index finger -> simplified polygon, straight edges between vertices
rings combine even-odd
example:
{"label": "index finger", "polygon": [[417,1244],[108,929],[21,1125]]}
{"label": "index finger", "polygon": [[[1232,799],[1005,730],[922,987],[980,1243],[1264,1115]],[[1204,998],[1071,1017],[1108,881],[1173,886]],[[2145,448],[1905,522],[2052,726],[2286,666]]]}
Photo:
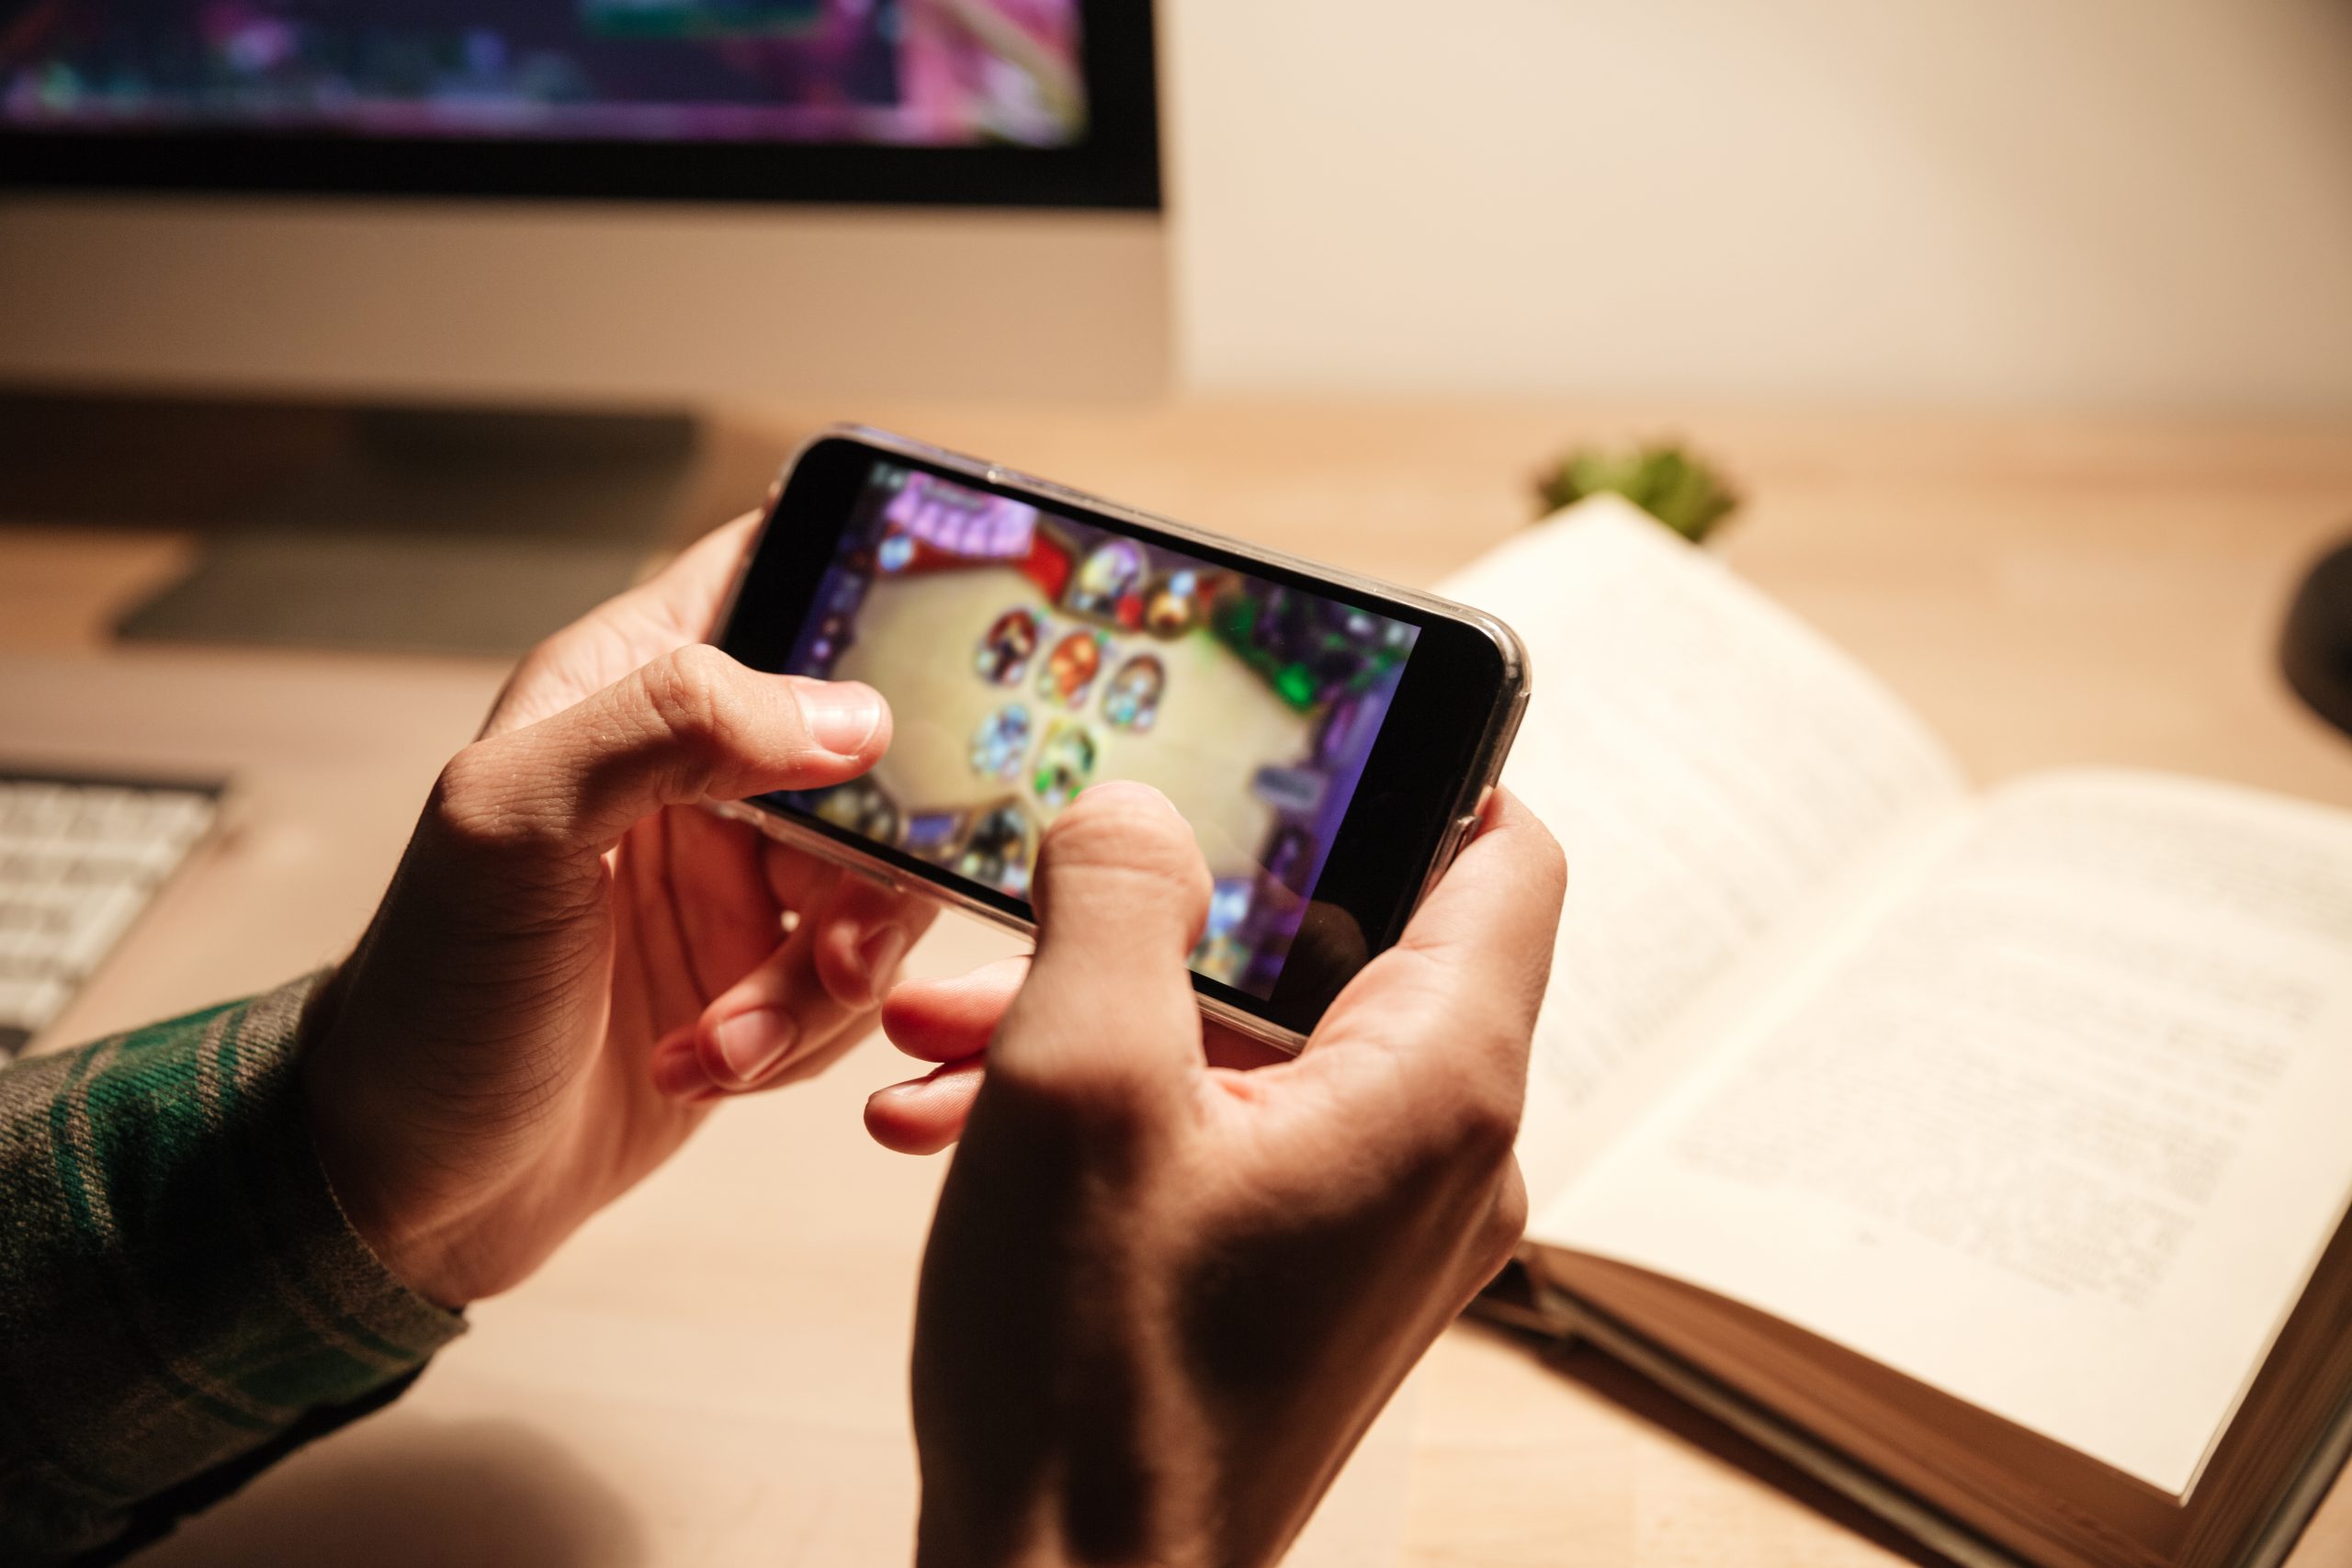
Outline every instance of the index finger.
{"label": "index finger", "polygon": [[763,515],[755,511],[738,517],[707,534],[678,554],[665,568],[625,596],[685,640],[700,639],[714,635],[718,611]]}
{"label": "index finger", "polygon": [[481,731],[484,737],[511,732],[549,716],[596,694],[659,655],[715,635],[719,608],[761,519],[755,512],[715,529],[682,551],[653,576],[613,597],[548,637],[523,659],[496,700]]}

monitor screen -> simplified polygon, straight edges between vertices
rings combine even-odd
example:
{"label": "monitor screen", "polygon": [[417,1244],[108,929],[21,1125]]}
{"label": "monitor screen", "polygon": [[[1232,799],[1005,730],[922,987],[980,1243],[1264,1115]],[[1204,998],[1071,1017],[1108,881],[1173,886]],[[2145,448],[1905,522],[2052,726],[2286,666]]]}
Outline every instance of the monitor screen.
{"label": "monitor screen", "polygon": [[318,130],[365,135],[681,140],[751,138],[788,142],[1068,145],[1082,133],[1086,107],[1075,0],[480,0],[466,5],[395,0],[52,0],[0,8],[17,13],[0,32],[0,117],[28,128]]}
{"label": "monitor screen", "polygon": [[0,179],[14,183],[510,194],[1157,206],[1158,182],[1149,7],[1134,0],[0,0]]}

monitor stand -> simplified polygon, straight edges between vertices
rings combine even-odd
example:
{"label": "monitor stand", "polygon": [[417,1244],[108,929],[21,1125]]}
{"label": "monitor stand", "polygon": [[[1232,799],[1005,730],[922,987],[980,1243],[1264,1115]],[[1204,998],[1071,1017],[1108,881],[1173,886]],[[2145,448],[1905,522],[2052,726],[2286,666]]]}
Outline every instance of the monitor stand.
{"label": "monitor stand", "polygon": [[40,522],[191,528],[200,543],[193,570],[120,619],[123,638],[510,657],[630,582],[675,536],[704,445],[690,413],[364,407],[72,396],[0,396],[0,518]]}

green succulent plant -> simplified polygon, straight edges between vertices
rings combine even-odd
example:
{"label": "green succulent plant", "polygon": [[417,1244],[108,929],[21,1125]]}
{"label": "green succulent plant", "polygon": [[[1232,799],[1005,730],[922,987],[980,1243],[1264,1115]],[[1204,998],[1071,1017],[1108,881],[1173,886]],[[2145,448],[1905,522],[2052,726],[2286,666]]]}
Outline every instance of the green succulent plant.
{"label": "green succulent plant", "polygon": [[1538,481],[1537,492],[1546,514],[1592,495],[1602,492],[1620,494],[1696,544],[1736,510],[1741,499],[1709,465],[1670,440],[1616,449],[1580,448],[1571,452]]}

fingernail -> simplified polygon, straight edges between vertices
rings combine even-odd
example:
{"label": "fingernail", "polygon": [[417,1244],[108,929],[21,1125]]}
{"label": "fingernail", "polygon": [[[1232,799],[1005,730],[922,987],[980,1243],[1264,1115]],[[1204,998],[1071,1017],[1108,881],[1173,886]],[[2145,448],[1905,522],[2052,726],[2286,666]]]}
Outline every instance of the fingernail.
{"label": "fingernail", "polygon": [[797,1027],[790,1015],[774,1009],[762,1009],[738,1015],[718,1024],[714,1035],[719,1056],[739,1088],[757,1081],[780,1062],[797,1041]]}
{"label": "fingernail", "polygon": [[866,999],[869,1003],[879,1001],[888,979],[907,950],[908,939],[905,931],[894,926],[885,926],[869,934],[859,947],[859,961],[866,987]]}
{"label": "fingernail", "polygon": [[799,698],[811,735],[821,747],[839,755],[854,755],[869,741],[882,722],[884,708],[880,695],[874,689],[858,682],[810,683],[800,687]]}
{"label": "fingernail", "polygon": [[1093,785],[1084,791],[1083,795],[1122,799],[1131,799],[1139,804],[1148,804],[1170,816],[1181,818],[1181,814],[1162,792],[1148,784],[1133,780],[1109,780]]}

